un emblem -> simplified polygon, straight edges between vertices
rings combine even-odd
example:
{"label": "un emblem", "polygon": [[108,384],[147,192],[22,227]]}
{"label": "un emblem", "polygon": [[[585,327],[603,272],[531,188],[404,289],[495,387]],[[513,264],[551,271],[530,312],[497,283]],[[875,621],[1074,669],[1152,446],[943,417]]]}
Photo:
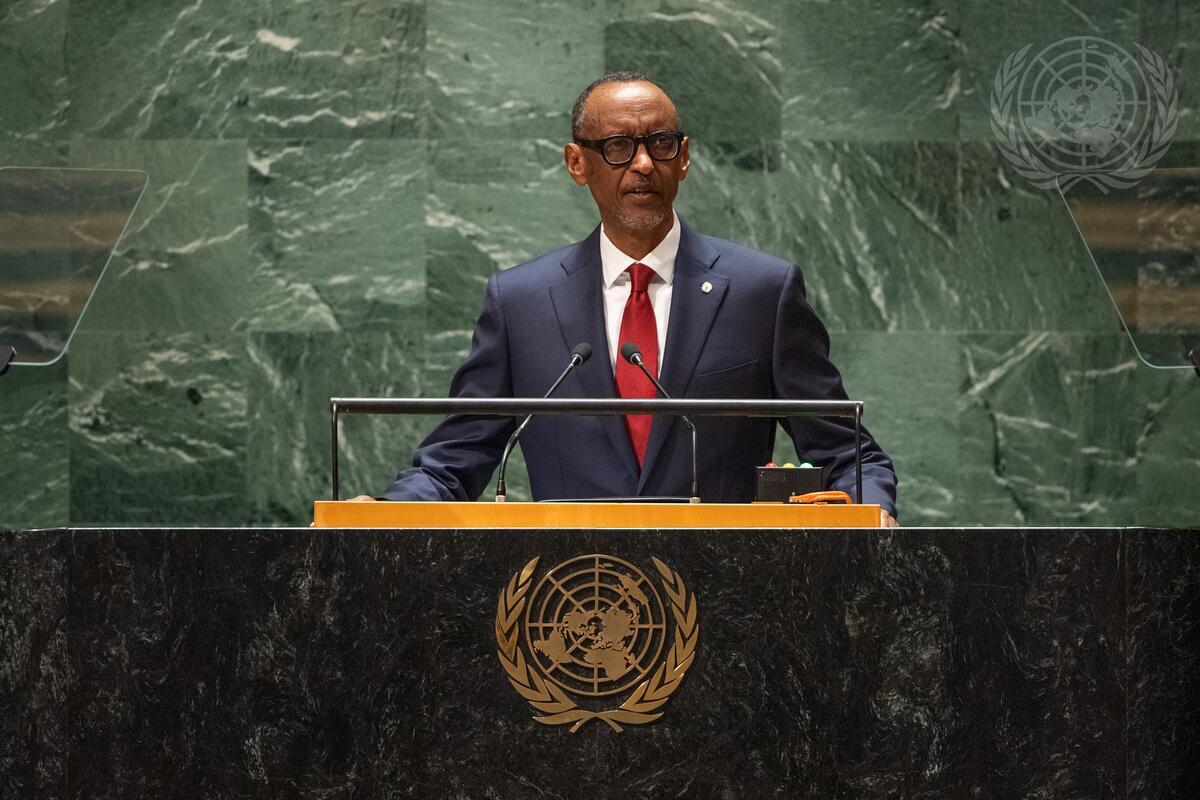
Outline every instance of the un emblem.
{"label": "un emblem", "polygon": [[1136,43],[1138,58],[1114,43],[1098,37],[1080,36],[1063,39],[1045,48],[1027,62],[1030,45],[1010,54],[996,74],[991,97],[991,127],[999,148],[1016,170],[1041,189],[1053,188],[1057,182],[1065,192],[1080,181],[1088,181],[1105,193],[1111,188],[1129,188],[1148,173],[1166,153],[1177,124],[1177,93],[1170,69],[1160,55]]}
{"label": "un emblem", "polygon": [[679,686],[694,659],[699,633],[696,602],[677,573],[656,558],[652,560],[659,577],[657,583],[631,563],[609,555],[593,554],[564,561],[534,580],[539,556],[528,562],[500,593],[495,624],[499,659],[512,686],[540,713],[533,718],[546,725],[569,725],[572,733],[591,720],[600,720],[619,733],[624,725],[645,724],[661,717],[661,709]]}

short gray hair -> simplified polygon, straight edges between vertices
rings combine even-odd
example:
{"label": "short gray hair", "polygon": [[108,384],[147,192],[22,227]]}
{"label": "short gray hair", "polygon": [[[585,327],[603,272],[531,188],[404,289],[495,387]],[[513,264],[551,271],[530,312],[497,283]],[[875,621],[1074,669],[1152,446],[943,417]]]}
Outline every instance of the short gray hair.
{"label": "short gray hair", "polygon": [[629,71],[613,71],[594,81],[590,84],[580,93],[573,106],[571,116],[571,128],[572,138],[577,139],[581,138],[584,121],[584,109],[587,101],[595,89],[606,84],[617,83],[644,82],[649,83],[655,86],[666,94],[665,89],[656,82],[643,74]]}

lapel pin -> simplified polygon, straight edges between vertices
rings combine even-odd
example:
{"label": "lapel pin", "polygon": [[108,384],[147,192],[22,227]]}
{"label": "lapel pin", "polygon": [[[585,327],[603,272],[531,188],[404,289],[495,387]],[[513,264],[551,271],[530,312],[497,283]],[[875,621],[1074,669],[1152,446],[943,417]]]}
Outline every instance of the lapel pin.
{"label": "lapel pin", "polygon": [[713,286],[711,282],[706,281],[701,284],[700,288],[703,294],[707,294],[711,292],[713,288]]}

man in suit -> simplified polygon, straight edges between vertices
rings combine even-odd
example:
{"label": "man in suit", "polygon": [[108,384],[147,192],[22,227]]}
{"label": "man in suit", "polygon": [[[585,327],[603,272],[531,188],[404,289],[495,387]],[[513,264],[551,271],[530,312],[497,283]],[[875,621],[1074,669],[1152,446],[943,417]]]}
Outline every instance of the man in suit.
{"label": "man in suit", "polygon": [[[680,129],[675,105],[660,87],[642,76],[615,72],[590,85],[579,97],[572,114],[573,141],[563,148],[570,178],[591,192],[602,222],[587,238],[491,277],[468,357],[453,379],[452,397],[542,396],[569,360],[573,346],[586,341],[597,355],[574,371],[555,394],[561,397],[655,397],[654,388],[641,372],[619,357],[620,344],[634,340],[672,397],[846,399],[840,376],[828,359],[828,334],[806,301],[801,270],[781,259],[693,231],[673,212],[673,199],[690,166],[687,136]],[[691,478],[690,435],[677,417],[536,416],[520,439],[533,493],[536,499],[686,494]],[[451,415],[420,445],[412,462],[379,500],[474,500],[485,490],[514,426],[514,420]],[[700,495],[705,501],[746,502],[754,495],[755,466],[771,460],[776,421],[768,418],[698,418]],[[843,420],[802,417],[781,420],[805,460],[830,467],[832,487],[854,492],[854,429]],[[894,525],[896,480],[890,459],[864,431],[863,500],[883,506],[882,525]]]}

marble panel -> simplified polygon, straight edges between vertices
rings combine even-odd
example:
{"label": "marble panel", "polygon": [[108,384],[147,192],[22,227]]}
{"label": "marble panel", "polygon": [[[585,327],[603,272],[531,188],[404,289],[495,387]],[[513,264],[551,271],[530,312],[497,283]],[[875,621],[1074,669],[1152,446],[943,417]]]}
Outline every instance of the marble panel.
{"label": "marble panel", "polygon": [[68,517],[69,480],[67,435],[68,369],[66,358],[53,365],[44,367],[10,366],[9,370],[0,380],[0,527],[19,528],[35,528],[65,525]]}
{"label": "marble panel", "polygon": [[960,389],[965,379],[962,353],[958,337],[950,334],[861,332],[840,334],[832,341],[831,358],[841,371],[850,398],[865,401],[863,424],[894,461],[898,479],[898,517],[905,527],[959,525],[963,505],[967,502],[960,487],[959,420]]}
{"label": "marble panel", "polygon": [[490,260],[496,269],[505,269],[552,249],[585,238],[598,223],[598,215],[587,188],[576,186],[565,170],[561,142],[500,140],[491,142],[432,142],[430,154],[431,189],[426,208],[425,224],[431,229],[454,229]]}
{"label": "marble panel", "polygon": [[[331,334],[262,333],[253,335],[249,357],[249,428],[247,443],[248,490],[256,519],[268,524],[306,525],[312,518],[312,501],[331,498],[331,438],[329,397],[391,397],[420,396],[423,392],[423,339],[418,318],[387,333]],[[430,417],[372,416],[343,416],[340,428],[339,466],[341,498],[382,493],[399,469],[408,465],[412,450],[436,420]]]}
{"label": "marble panel", "polygon": [[[551,565],[588,551],[592,538],[583,532],[586,543],[565,541],[558,531],[522,531],[510,536],[415,536],[405,547],[420,543],[410,590],[423,596],[422,618],[428,625],[432,671],[421,676],[419,692],[431,700],[428,717],[414,721],[413,731],[425,756],[419,764],[398,765],[399,770],[412,776],[414,796],[506,796],[586,794],[587,764],[595,750],[594,731],[582,731],[576,736],[532,722],[532,708],[509,684],[497,658],[495,611],[500,591],[533,556],[541,556],[545,565]],[[433,586],[457,586],[450,592],[437,591]],[[500,746],[492,747],[484,741],[494,735]],[[439,757],[438,753],[454,753],[450,758]]]}
{"label": "marble panel", "polygon": [[202,0],[131,0],[117,10],[109,0],[69,0],[65,54],[70,102],[68,121],[73,135],[94,138],[180,138],[234,136],[245,134],[245,107],[248,101],[247,76],[248,53],[262,18],[259,3],[228,4]]}
{"label": "marble panel", "polygon": [[57,531],[18,532],[0,531],[0,708],[6,709],[0,716],[0,796],[19,798],[65,797],[70,726],[65,702],[72,678],[67,665],[67,534]]}
{"label": "marble panel", "polygon": [[1137,524],[1141,518],[1136,487],[1142,479],[1137,458],[1146,421],[1136,359],[1125,336],[1069,335],[1040,332],[1023,336],[987,335],[963,337],[966,377],[960,400],[960,473],[965,497],[971,499],[961,510],[963,524],[1003,524],[1044,525],[1067,524],[1108,525]]}
{"label": "marble panel", "polygon": [[66,142],[41,139],[0,139],[0,167],[68,167],[69,146]]}
{"label": "marble panel", "polygon": [[[421,766],[417,793],[426,796],[519,796],[532,789],[550,797],[583,792],[602,797],[775,795],[886,797],[898,786],[921,786],[938,773],[948,741],[940,732],[953,722],[953,711],[943,706],[945,674],[952,668],[945,559],[934,547],[907,548],[897,538],[877,546],[853,535],[833,537],[755,532],[738,538],[738,548],[711,547],[693,533],[638,532],[632,536],[618,532],[566,535],[522,531],[501,537],[473,534],[431,537],[425,557],[429,574],[420,584],[459,585],[459,591],[431,593],[428,612],[435,621],[433,640],[446,668],[426,677],[429,693],[439,698],[434,717],[417,731],[429,756]],[[533,725],[530,706],[507,684],[495,661],[491,615],[494,593],[534,554],[549,566],[588,549],[645,564],[653,554],[675,567],[698,599],[702,641],[697,660],[667,709],[669,720],[615,734],[593,723],[576,733]],[[488,741],[504,741],[499,751]]]}
{"label": "marble panel", "polygon": [[426,375],[429,393],[443,396],[448,393],[453,375],[469,352],[474,327],[482,309],[487,282],[497,269],[494,262],[457,228],[430,229],[427,234],[427,297],[425,309],[427,320],[426,342],[430,358]]}
{"label": "marble panel", "polygon": [[249,522],[246,494],[247,370],[245,340],[240,336],[193,333],[164,336],[130,333],[80,333],[72,346],[69,407],[70,517],[72,524],[145,524],[170,521],[175,524],[240,525]]}
{"label": "marble panel", "polygon": [[1064,38],[1080,36],[1093,36],[1108,39],[1125,48],[1130,48],[1139,37],[1139,10],[1144,4],[1134,0],[1091,0],[1085,3],[1044,3],[1037,0],[1013,0],[1001,6],[987,0],[959,0],[962,46],[964,50],[959,129],[960,138],[965,141],[991,142],[990,103],[996,74],[1010,54],[1031,45],[1027,58],[1031,59],[1044,48]]}
{"label": "marble panel", "polygon": [[693,150],[692,170],[681,187],[678,205],[681,214],[699,231],[743,242],[799,264],[804,271],[809,301],[831,331],[884,330],[958,330],[961,314],[957,272],[958,259],[956,192],[957,151],[953,146],[937,144],[867,144],[787,141],[782,147],[772,142],[698,143]]}
{"label": "marble panel", "polygon": [[259,138],[317,138],[412,137],[425,135],[427,110],[424,64],[426,48],[426,2],[387,2],[383,0],[341,0],[335,4],[316,0],[269,0],[249,6],[256,9],[256,18],[242,34],[250,39],[247,54],[246,129]]}
{"label": "marble panel", "polygon": [[958,276],[955,285],[962,307],[963,331],[1067,331],[1112,332],[1122,330],[1118,313],[1060,194],[1036,188],[1013,171],[1002,155],[993,146],[969,144],[962,146]]}
{"label": "marble panel", "polygon": [[144,170],[150,181],[81,324],[80,331],[224,332],[246,319],[256,302],[248,256],[246,196],[246,143],[242,142],[163,141],[74,141],[71,146],[71,166]]}
{"label": "marble panel", "polygon": [[60,135],[69,104],[67,72],[63,56],[67,25],[68,0],[13,0],[0,9],[0,74],[5,78],[0,84],[0,139],[43,139]]}
{"label": "marble panel", "polygon": [[1122,417],[1132,417],[1127,424],[1137,430],[1135,462],[1137,473],[1136,495],[1138,508],[1136,523],[1149,526],[1193,526],[1200,518],[1200,505],[1197,501],[1197,488],[1200,484],[1200,427],[1194,423],[1200,416],[1200,379],[1191,368],[1164,370],[1147,368],[1139,362],[1134,409],[1123,410]]}
{"label": "marble panel", "polygon": [[952,141],[957,138],[963,52],[960,36],[959,2],[940,3],[923,0],[900,4],[872,0],[832,3],[815,0],[783,4],[786,14],[783,39],[784,135],[806,139],[868,141]]}
{"label": "marble panel", "polygon": [[[39,691],[56,700],[63,723],[37,728],[48,748],[38,752],[5,741],[3,779],[25,796],[34,775],[59,781],[37,785],[67,796],[509,797],[525,795],[623,797],[1186,797],[1195,778],[1195,687],[1198,541],[1192,532],[1095,530],[753,531],[732,538],[703,531],[441,531],[83,530],[63,534],[8,535],[0,541],[13,577],[0,583],[0,616],[20,665],[39,646],[38,670],[0,671],[0,686],[15,691],[16,718],[39,713]],[[694,661],[657,722],[616,733],[592,721],[576,733],[533,721],[534,709],[512,688],[495,656],[496,596],[530,558],[539,556],[538,572],[585,553],[610,553],[652,572],[652,555],[676,570],[697,606],[700,642]]]}
{"label": "marble panel", "polygon": [[1128,740],[1126,759],[1130,796],[1170,800],[1188,798],[1200,783],[1200,749],[1194,732],[1200,728],[1200,628],[1190,621],[1200,609],[1200,561],[1196,551],[1197,534],[1193,531],[1130,531],[1126,551],[1128,614],[1125,654]]}
{"label": "marble panel", "polygon": [[427,756],[414,733],[429,717],[428,675],[434,672],[424,595],[413,589],[427,565],[387,547],[388,537],[302,537],[293,532],[133,532],[85,531],[74,535],[71,627],[78,632],[71,646],[71,668],[75,678],[69,698],[73,729],[69,785],[71,797],[249,796],[346,797],[364,791],[375,796],[406,796],[413,772]]}
{"label": "marble panel", "polygon": [[1200,137],[1200,7],[1190,4],[1143,3],[1139,5],[1140,21],[1137,41],[1162,56],[1168,62],[1178,94],[1178,126],[1175,139]]}
{"label": "marble panel", "polygon": [[679,186],[674,208],[696,232],[746,244],[784,258],[793,258],[785,251],[784,232],[787,228],[790,209],[787,203],[788,193],[782,186],[786,183],[783,146],[778,140],[746,140],[730,142],[692,140],[689,147],[691,160],[688,174]]}
{"label": "marble panel", "polygon": [[245,323],[250,330],[293,331],[385,331],[403,325],[409,316],[418,315],[425,296],[425,243],[424,212],[427,190],[425,142],[413,140],[321,140],[253,142],[249,151],[249,235],[255,267],[256,301]]}
{"label": "marble panel", "polygon": [[697,139],[729,140],[777,138],[781,135],[782,94],[781,6],[759,0],[731,3],[714,0],[682,0],[678,2],[647,2],[643,0],[612,0],[609,5],[611,19],[604,31],[605,71],[627,70],[646,74],[662,86],[675,101],[684,129]]}
{"label": "marble panel", "polygon": [[[469,352],[475,323],[482,309],[487,280],[496,270],[495,263],[459,228],[430,229],[428,234],[426,315],[428,322],[425,337],[427,360],[422,377],[425,396],[448,397],[453,376]],[[513,452],[506,470],[506,493],[513,500],[530,500],[527,473],[522,452],[519,447]],[[408,467],[408,452],[397,452],[397,466]],[[494,477],[481,497],[491,498],[496,490]],[[427,433],[432,431],[436,419],[426,418],[421,421]]]}
{"label": "marble panel", "polygon": [[[1034,547],[1023,577],[1020,543],[998,569],[984,559],[962,563],[953,538],[933,533],[822,536],[815,533],[751,533],[739,538],[737,552],[708,546],[693,535],[646,532],[631,538],[615,532],[590,535],[571,552],[562,538],[538,542],[534,535],[436,540],[456,552],[434,562],[471,563],[478,584],[503,584],[532,553],[551,564],[588,546],[641,563],[655,554],[676,568],[699,600],[703,644],[688,678],[669,702],[669,721],[617,735],[596,724],[571,735],[529,727],[530,708],[500,679],[462,683],[454,672],[484,676],[494,664],[487,621],[476,610],[489,602],[482,589],[440,594],[429,609],[438,620],[443,655],[456,658],[460,669],[430,678],[443,702],[435,722],[422,730],[429,752],[455,751],[453,762],[430,757],[420,786],[426,794],[510,796],[531,788],[548,795],[584,791],[603,797],[713,796],[876,797],[954,795],[968,775],[980,791],[1008,779],[1032,795],[1088,796],[1085,790],[1100,787],[1102,796],[1119,796],[1122,776],[1104,772],[1121,750],[1119,659],[1112,656],[1119,628],[1119,598],[1096,606],[1092,598],[1117,564],[1114,535],[1107,542],[1079,541],[1062,549]],[[995,646],[1000,630],[977,631],[977,611],[998,602],[958,583],[978,578],[981,566],[994,584],[1007,584],[1013,652]],[[991,739],[981,705],[1004,708],[1014,718],[1007,741]],[[506,743],[501,756],[482,742],[494,735]],[[987,692],[973,693],[974,680],[988,684]],[[485,557],[477,561],[468,554],[478,546]]]}
{"label": "marble panel", "polygon": [[468,0],[443,0],[428,5],[426,57],[430,111],[429,136],[450,141],[465,139],[548,139],[558,145],[570,139],[570,112],[577,95],[604,72],[604,3],[600,0],[516,0],[499,4],[482,4]]}
{"label": "marble panel", "polygon": [[1056,530],[944,534],[934,537],[949,561],[947,581],[953,587],[948,612],[953,625],[953,670],[945,688],[946,703],[954,710],[954,727],[945,732],[948,756],[941,791],[925,796],[1002,798],[1011,797],[1106,798],[1153,796],[1126,792],[1124,757],[1126,724],[1125,597],[1119,589],[1125,576],[1120,532]]}
{"label": "marble panel", "polygon": [[431,143],[430,189],[425,216],[429,251],[427,260],[429,367],[433,386],[449,386],[450,378],[469,350],[471,332],[482,305],[487,280],[495,270],[508,268],[554,248],[585,238],[599,219],[588,189],[577,187],[565,171],[560,144],[544,141],[499,140],[491,142],[435,142]]}

